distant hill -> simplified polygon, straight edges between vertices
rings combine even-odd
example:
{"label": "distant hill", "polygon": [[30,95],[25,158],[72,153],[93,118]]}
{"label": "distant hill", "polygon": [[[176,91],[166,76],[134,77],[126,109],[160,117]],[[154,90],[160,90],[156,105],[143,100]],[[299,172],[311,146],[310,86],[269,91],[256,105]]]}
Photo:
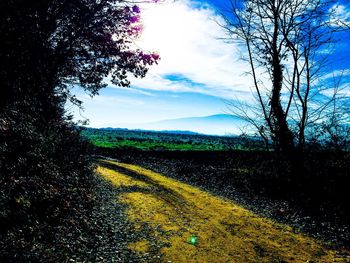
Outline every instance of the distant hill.
{"label": "distant hill", "polygon": [[155,122],[145,123],[123,123],[109,124],[105,126],[117,128],[138,129],[145,130],[164,131],[174,133],[188,134],[195,133],[205,134],[212,135],[237,135],[241,134],[241,129],[247,124],[238,117],[226,114],[218,114],[216,115],[207,116],[201,117],[193,117],[173,119],[164,120]]}

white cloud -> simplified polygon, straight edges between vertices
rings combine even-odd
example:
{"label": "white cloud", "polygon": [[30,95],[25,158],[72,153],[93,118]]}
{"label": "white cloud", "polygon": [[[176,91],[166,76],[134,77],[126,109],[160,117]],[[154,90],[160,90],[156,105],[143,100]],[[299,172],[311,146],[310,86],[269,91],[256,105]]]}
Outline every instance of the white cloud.
{"label": "white cloud", "polygon": [[334,78],[345,77],[349,76],[350,74],[350,70],[336,70],[332,72],[330,72],[322,76],[322,80],[326,80]]}
{"label": "white cloud", "polygon": [[350,18],[350,10],[344,5],[339,5],[339,4],[335,6],[334,5],[335,15],[338,17],[346,21],[347,20]]}
{"label": "white cloud", "polygon": [[334,4],[330,9],[330,13],[332,13],[332,17],[330,20],[330,22],[337,26],[345,25],[345,24],[349,25],[350,21],[350,10],[349,6],[347,6],[340,4]]}
{"label": "white cloud", "polygon": [[[248,64],[240,60],[241,51],[245,52],[238,44],[226,43],[221,39],[227,37],[224,31],[217,23],[223,22],[221,17],[215,13],[214,9],[202,1],[180,0],[168,0],[168,3],[146,4],[142,5],[142,18],[144,26],[143,36],[135,43],[146,51],[157,51],[161,57],[159,64],[151,67],[146,77],[142,79],[131,78],[132,82],[132,89],[119,88],[124,91],[102,93],[93,99],[79,96],[86,104],[86,115],[90,118],[93,125],[98,126],[113,122],[123,123],[128,122],[150,122],[164,119],[194,116],[201,116],[222,113],[227,104],[224,100],[244,100],[247,104],[254,101],[252,94],[254,90],[251,76],[245,74],[250,69]],[[258,69],[258,76],[263,84],[268,88],[270,84],[265,73]],[[349,14],[346,8],[341,7],[338,11],[342,17],[348,19]],[[199,93],[197,103],[193,102],[195,100],[193,94],[181,94],[186,93]],[[179,76],[177,80],[171,80],[166,76],[173,75]],[[204,94],[222,98],[222,100],[211,97],[203,96],[199,94]],[[341,72],[332,72],[338,77]],[[323,78],[333,78],[332,74]],[[109,87],[113,86],[108,78]],[[167,91],[164,95],[160,91]],[[326,90],[323,95],[328,95]],[[169,91],[174,93],[168,95]],[[344,73],[348,75],[348,70]]]}
{"label": "white cloud", "polygon": [[[132,79],[132,85],[139,88],[151,90],[160,90],[178,92],[196,92],[226,98],[231,98],[235,96],[235,91],[249,91],[250,77],[243,74],[249,70],[248,65],[240,61],[238,45],[225,43],[221,38],[226,37],[224,30],[218,25],[222,20],[209,5],[187,0],[181,0],[162,4],[144,5],[142,11],[142,21],[144,25],[144,31],[141,37],[135,44],[147,51],[157,51],[161,57],[159,64],[151,67],[147,76],[142,79]],[[182,76],[190,81],[171,81],[165,77],[174,74]]]}
{"label": "white cloud", "polygon": [[350,86],[348,83],[344,83],[344,84],[339,85],[339,87],[335,87],[322,90],[321,91],[320,93],[328,98],[335,96],[338,98],[350,98]]}

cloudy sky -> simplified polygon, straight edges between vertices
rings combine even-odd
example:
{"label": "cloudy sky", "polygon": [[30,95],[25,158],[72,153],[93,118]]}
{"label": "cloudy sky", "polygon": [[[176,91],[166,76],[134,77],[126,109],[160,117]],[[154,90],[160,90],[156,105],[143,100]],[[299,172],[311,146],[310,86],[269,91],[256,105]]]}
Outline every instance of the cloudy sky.
{"label": "cloudy sky", "polygon": [[[247,76],[248,66],[240,60],[241,53],[237,44],[227,43],[221,39],[226,35],[219,25],[221,20],[218,12],[224,7],[226,1],[204,1],[178,0],[163,3],[143,5],[141,14],[144,30],[142,36],[135,44],[146,51],[157,51],[161,57],[159,64],[151,67],[147,76],[142,79],[132,79],[132,86],[128,88],[122,88],[111,85],[101,91],[99,96],[91,98],[78,88],[75,92],[84,104],[84,112],[68,105],[68,110],[74,113],[76,120],[88,118],[91,127],[119,126],[117,124],[154,122],[159,120],[219,114],[227,112],[227,100],[236,99],[251,100],[251,79]],[[349,33],[342,33],[337,36],[339,42],[330,56],[330,60],[337,62],[329,66],[329,76],[332,77],[350,66],[350,40]],[[350,18],[350,7],[341,1],[336,11],[345,19]],[[345,71],[345,80],[350,75],[350,71]]]}

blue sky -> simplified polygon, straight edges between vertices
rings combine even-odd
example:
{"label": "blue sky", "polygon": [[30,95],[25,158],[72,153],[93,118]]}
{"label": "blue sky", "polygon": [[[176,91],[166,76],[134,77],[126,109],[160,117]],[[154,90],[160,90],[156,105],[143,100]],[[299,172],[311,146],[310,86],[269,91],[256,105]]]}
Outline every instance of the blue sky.
{"label": "blue sky", "polygon": [[[76,120],[88,118],[91,127],[117,126],[118,124],[133,123],[145,123],[168,119],[219,114],[227,112],[227,100],[238,99],[252,102],[251,89],[251,79],[245,73],[250,69],[240,58],[241,51],[238,45],[226,43],[219,38],[227,36],[216,22],[222,21],[217,11],[225,5],[225,1],[203,1],[177,0],[159,4],[149,4],[142,6],[142,19],[144,26],[144,31],[140,39],[134,42],[137,46],[145,50],[158,52],[162,58],[159,64],[151,67],[147,76],[143,79],[131,78],[131,88],[116,87],[111,84],[100,92],[99,96],[91,98],[78,88],[74,91],[83,102],[84,112],[80,113],[78,109],[68,106],[68,110],[74,113]],[[347,32],[336,35],[339,41],[329,59],[336,62],[329,65],[328,71],[330,77],[349,67],[350,63],[350,34]],[[344,19],[350,19],[350,11],[349,4],[344,5],[345,1],[339,1],[340,6],[337,10]],[[344,71],[344,84],[350,80],[350,71]]]}

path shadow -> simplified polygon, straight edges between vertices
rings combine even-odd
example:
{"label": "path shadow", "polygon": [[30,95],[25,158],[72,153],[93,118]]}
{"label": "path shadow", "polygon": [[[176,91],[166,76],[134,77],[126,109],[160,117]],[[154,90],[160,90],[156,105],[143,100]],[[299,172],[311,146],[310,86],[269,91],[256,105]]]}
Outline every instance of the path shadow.
{"label": "path shadow", "polygon": [[123,167],[116,165],[118,164],[107,163],[102,160],[97,162],[101,167],[113,170],[118,172],[122,174],[145,183],[149,185],[149,187],[140,187],[134,186],[128,187],[124,187],[120,190],[123,192],[129,192],[127,193],[135,192],[139,192],[151,194],[155,197],[172,206],[178,209],[185,210],[190,208],[190,204],[185,200],[183,196],[175,191],[164,186],[160,184],[156,181],[152,179],[145,175],[135,172]]}

